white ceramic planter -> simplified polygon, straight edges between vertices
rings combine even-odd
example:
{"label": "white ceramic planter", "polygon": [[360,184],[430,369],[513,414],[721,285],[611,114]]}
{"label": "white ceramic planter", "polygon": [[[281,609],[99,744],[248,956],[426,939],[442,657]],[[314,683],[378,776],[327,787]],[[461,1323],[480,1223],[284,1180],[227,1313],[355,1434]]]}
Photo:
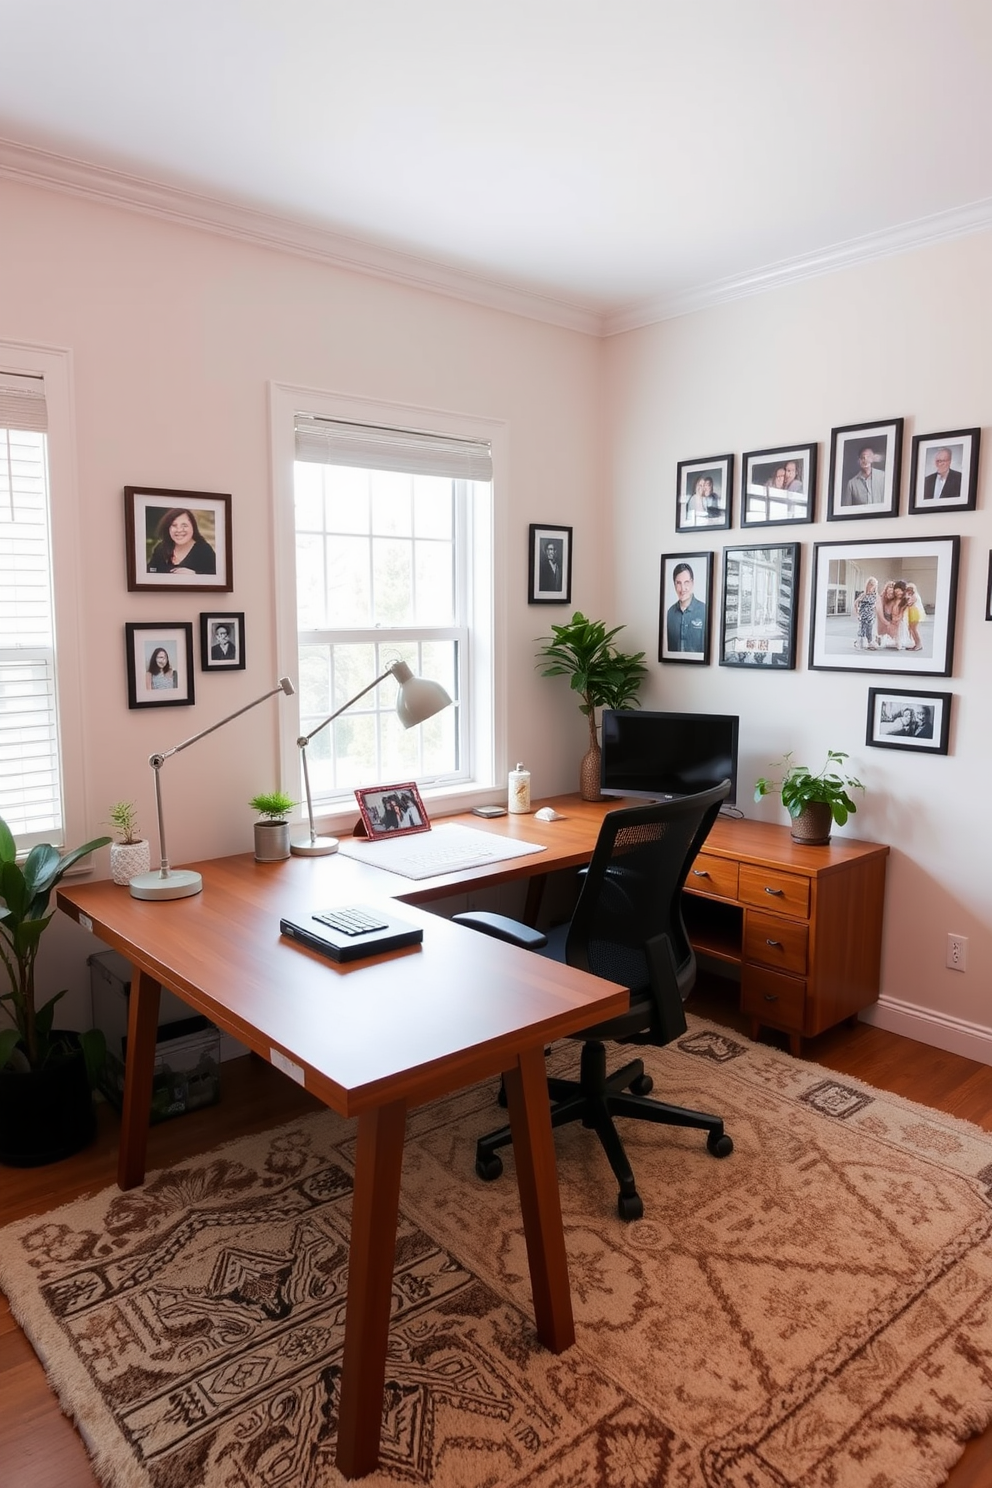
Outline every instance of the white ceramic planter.
{"label": "white ceramic planter", "polygon": [[279,821],[259,821],[254,824],[254,855],[256,860],[262,862],[279,861],[290,857],[290,832],[288,820]]}
{"label": "white ceramic planter", "polygon": [[149,871],[150,865],[150,843],[146,840],[141,840],[134,843],[112,843],[110,850],[111,875],[114,883],[126,886],[132,878]]}

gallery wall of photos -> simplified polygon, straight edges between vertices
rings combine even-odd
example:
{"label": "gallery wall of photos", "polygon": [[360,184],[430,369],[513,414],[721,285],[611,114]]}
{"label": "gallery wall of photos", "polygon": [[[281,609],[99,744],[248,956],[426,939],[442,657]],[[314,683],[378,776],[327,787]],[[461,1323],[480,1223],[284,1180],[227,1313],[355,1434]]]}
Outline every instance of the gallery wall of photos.
{"label": "gallery wall of photos", "polygon": [[[817,521],[819,445],[814,441],[746,452],[741,457],[736,490],[734,453],[678,461],[676,480],[676,531],[694,536],[696,550],[661,554],[659,661],[673,664],[710,665],[714,649],[718,665],[747,670],[795,670],[801,564],[811,563],[807,666],[811,669],[884,673],[894,680],[868,691],[866,741],[869,745],[947,754],[952,694],[905,686],[916,678],[951,676],[960,546],[957,533],[896,537],[847,537],[812,543],[804,558],[802,543],[777,532],[760,536],[751,529],[790,528]],[[904,513],[900,513],[904,472],[903,417],[833,428],[820,519],[841,523],[900,516],[945,517],[976,509],[981,429],[971,428],[917,435],[912,438]],[[698,546],[706,533],[733,529],[736,518],[743,537],[718,552]],[[716,566],[722,565],[720,609],[713,632],[713,598]],[[985,619],[992,620],[992,552]]]}

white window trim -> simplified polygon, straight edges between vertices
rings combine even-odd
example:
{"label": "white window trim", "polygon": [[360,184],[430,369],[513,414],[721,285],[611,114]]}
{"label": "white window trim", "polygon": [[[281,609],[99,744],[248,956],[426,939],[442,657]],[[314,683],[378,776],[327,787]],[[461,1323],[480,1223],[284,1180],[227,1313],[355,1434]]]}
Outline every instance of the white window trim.
{"label": "white window trim", "polygon": [[[477,657],[469,670],[473,680],[462,705],[471,709],[472,757],[469,782],[426,790],[423,795],[432,815],[442,815],[494,801],[504,794],[507,769],[506,728],[506,631],[505,572],[508,453],[508,428],[502,421],[415,406],[365,399],[274,381],[269,384],[272,473],[273,550],[275,557],[276,635],[279,670],[296,680],[298,663],[294,473],[295,451],[294,415],[299,411],[350,422],[428,431],[457,438],[486,440],[490,443],[493,465],[491,512],[492,573],[478,571],[472,576],[476,610],[487,605],[491,619],[492,653]],[[291,702],[279,711],[280,779],[295,782],[299,772],[299,707]],[[321,828],[339,832],[353,825],[357,808],[347,808],[319,817]],[[479,675],[489,677],[488,687],[478,686]],[[469,542],[468,553],[475,553],[478,546]]]}
{"label": "white window trim", "polygon": [[43,377],[48,421],[48,453],[50,514],[55,622],[55,671],[59,734],[65,847],[73,850],[95,834],[86,828],[85,770],[83,719],[83,677],[78,565],[81,548],[77,477],[72,352],[65,349],[0,340],[0,363],[6,372]]}

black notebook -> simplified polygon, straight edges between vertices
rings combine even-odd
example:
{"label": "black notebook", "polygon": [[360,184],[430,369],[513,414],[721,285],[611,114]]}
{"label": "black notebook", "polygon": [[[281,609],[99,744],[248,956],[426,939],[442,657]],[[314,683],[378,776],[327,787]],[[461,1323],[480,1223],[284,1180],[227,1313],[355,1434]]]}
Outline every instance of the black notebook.
{"label": "black notebook", "polygon": [[389,950],[421,943],[423,939],[423,928],[395,918],[389,908],[364,904],[350,904],[331,908],[300,923],[283,917],[280,922],[281,933],[338,962],[353,961]]}

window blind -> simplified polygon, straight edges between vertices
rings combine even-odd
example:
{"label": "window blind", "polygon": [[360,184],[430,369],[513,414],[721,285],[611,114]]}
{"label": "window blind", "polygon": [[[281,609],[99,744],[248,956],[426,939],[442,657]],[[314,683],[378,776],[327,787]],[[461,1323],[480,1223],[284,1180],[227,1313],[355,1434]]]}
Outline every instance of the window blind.
{"label": "window blind", "polygon": [[492,460],[490,444],[393,428],[359,425],[297,413],[295,424],[296,459],[300,461],[489,482],[492,478]]}
{"label": "window blind", "polygon": [[46,413],[43,379],[0,373],[0,811],[21,847],[38,840],[60,840],[63,822],[59,752],[47,462]]}

